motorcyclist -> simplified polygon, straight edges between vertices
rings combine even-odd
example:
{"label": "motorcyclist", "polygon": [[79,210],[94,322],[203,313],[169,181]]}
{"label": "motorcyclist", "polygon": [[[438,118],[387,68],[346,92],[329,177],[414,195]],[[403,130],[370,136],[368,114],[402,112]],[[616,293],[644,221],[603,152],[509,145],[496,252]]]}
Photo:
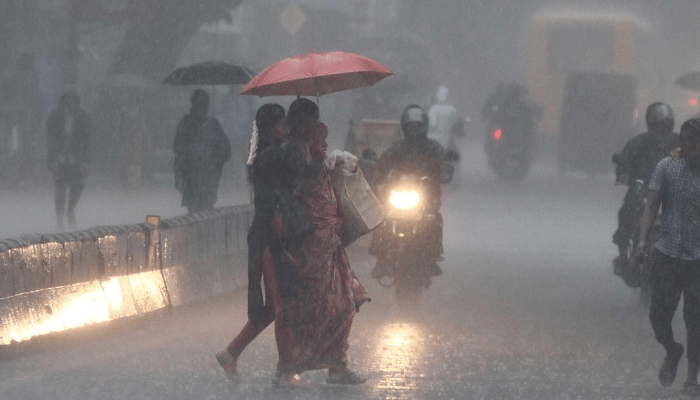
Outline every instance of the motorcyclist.
{"label": "motorcyclist", "polygon": [[[379,182],[385,182],[392,171],[429,177],[428,181],[430,196],[429,212],[436,216],[431,228],[434,232],[425,232],[424,237],[431,241],[425,245],[435,261],[430,266],[429,276],[438,276],[442,273],[436,262],[442,259],[442,217],[439,211],[441,204],[441,185],[444,181],[443,167],[444,149],[438,142],[428,137],[429,118],[427,113],[418,105],[410,105],[403,110],[400,121],[404,139],[394,143],[380,156],[378,178]],[[386,253],[386,243],[389,233],[383,231],[383,226],[378,229],[373,237],[369,253],[377,257],[377,263],[371,275],[377,279],[387,275],[389,263],[384,260]],[[430,285],[428,276],[424,286]]]}
{"label": "motorcyclist", "polygon": [[[541,117],[542,111],[540,107],[530,100],[526,86],[515,83],[501,83],[496,88],[483,105],[481,111],[481,116],[483,120],[511,126],[521,127],[517,131],[524,135],[522,143],[529,147],[532,146],[532,134],[534,133],[538,119]],[[486,139],[487,148],[492,141]],[[492,134],[487,131],[487,135]]]}
{"label": "motorcyclist", "polygon": [[613,156],[613,161],[616,165],[616,185],[625,185],[629,186],[622,205],[618,213],[618,228],[613,236],[613,241],[618,247],[620,256],[614,262],[616,274],[623,267],[625,262],[630,240],[634,234],[635,212],[637,205],[636,191],[634,187],[636,181],[640,179],[643,183],[643,193],[645,193],[652,171],[658,162],[669,155],[672,150],[680,146],[679,135],[673,132],[674,122],[674,114],[670,106],[661,102],[656,102],[648,106],[645,117],[648,131],[638,135],[628,141],[620,153]]}

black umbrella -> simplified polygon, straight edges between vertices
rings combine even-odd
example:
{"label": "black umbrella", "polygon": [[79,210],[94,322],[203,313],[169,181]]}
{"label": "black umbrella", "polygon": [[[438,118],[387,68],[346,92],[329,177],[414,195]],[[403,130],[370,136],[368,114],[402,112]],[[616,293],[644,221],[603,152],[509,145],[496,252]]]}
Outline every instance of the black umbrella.
{"label": "black umbrella", "polygon": [[233,65],[217,61],[209,61],[179,68],[172,72],[163,82],[164,84],[183,85],[223,85],[246,84],[255,74],[253,71],[245,67]]}
{"label": "black umbrella", "polygon": [[681,76],[674,81],[676,85],[682,88],[691,90],[700,91],[700,71],[691,71]]}

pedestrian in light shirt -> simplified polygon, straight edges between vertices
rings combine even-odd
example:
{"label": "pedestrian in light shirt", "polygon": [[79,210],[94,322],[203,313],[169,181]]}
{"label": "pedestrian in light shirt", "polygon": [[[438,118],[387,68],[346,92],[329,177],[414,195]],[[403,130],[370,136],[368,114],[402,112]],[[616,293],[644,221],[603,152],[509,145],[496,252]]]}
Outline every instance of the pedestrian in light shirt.
{"label": "pedestrian in light shirt", "polygon": [[682,294],[684,299],[683,315],[687,331],[688,374],[682,391],[689,396],[700,396],[697,376],[700,369],[700,118],[693,118],[686,121],[680,129],[680,151],[675,151],[657,164],[651,176],[646,204],[640,230],[639,245],[636,251],[637,258],[643,261],[648,251],[645,239],[662,205],[661,236],[651,253],[652,295],[649,316],[657,341],[665,347],[667,353],[659,372],[659,381],[664,386],[669,386],[674,382],[679,362],[684,352],[684,347],[673,339],[672,320]]}

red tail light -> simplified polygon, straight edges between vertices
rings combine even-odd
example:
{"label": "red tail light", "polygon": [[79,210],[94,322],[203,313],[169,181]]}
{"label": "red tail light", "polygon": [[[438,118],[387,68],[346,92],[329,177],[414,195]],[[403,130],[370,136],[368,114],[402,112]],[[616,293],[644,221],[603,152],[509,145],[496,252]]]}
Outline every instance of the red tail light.
{"label": "red tail light", "polygon": [[689,106],[694,107],[698,106],[698,98],[690,98],[688,102]]}
{"label": "red tail light", "polygon": [[493,134],[496,141],[499,141],[502,135],[502,131],[499,127],[498,129],[494,130]]}

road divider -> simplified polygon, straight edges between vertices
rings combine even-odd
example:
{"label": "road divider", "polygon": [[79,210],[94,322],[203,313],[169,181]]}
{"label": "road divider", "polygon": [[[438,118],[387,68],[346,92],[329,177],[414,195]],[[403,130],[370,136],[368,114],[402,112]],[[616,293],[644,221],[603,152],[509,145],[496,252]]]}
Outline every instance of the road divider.
{"label": "road divider", "polygon": [[80,231],[57,234],[34,234],[0,241],[0,345],[7,345],[50,333],[147,313],[166,308],[194,302],[218,295],[244,290],[247,283],[247,233],[253,214],[253,205],[242,205],[221,208],[165,220],[150,215],[144,224],[98,227]]}

